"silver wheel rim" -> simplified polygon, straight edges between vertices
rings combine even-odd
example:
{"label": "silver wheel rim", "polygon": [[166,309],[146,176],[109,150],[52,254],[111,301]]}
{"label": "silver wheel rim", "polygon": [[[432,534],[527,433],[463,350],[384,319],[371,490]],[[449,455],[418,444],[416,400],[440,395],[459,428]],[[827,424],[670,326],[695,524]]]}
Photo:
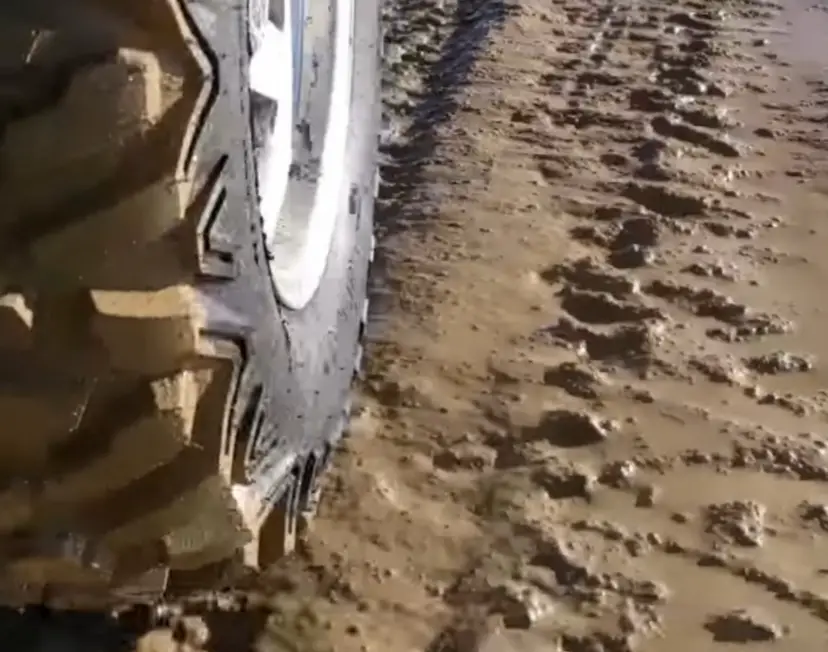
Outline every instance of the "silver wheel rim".
{"label": "silver wheel rim", "polygon": [[292,309],[301,309],[312,299],[323,277],[339,211],[347,204],[346,155],[350,116],[353,57],[354,0],[333,0],[329,3],[307,3],[303,0],[251,0],[251,43],[250,84],[254,117],[264,111],[265,126],[259,138],[254,137],[260,212],[271,277],[281,302]]}

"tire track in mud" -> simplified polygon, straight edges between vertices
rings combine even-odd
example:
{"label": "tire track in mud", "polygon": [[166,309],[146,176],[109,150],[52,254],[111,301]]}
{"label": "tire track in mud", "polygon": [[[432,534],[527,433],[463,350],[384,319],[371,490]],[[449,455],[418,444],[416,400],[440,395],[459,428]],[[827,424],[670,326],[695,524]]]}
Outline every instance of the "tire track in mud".
{"label": "tire track in mud", "polygon": [[425,183],[423,176],[426,167],[444,155],[439,150],[440,132],[461,108],[457,98],[467,84],[475,62],[485,49],[492,34],[501,28],[516,5],[506,0],[424,0],[414,3],[388,1],[385,6],[384,130],[381,139],[380,185],[375,213],[375,219],[378,245],[371,278],[371,316],[368,335],[369,339],[382,328],[383,316],[392,309],[394,288],[389,287],[388,261],[383,244],[396,233],[420,226],[427,228],[435,215],[438,202],[433,184]]}
{"label": "tire track in mud", "polygon": [[[421,0],[413,3],[390,0],[384,5],[383,82],[385,128],[381,136],[380,195],[374,212],[379,244],[374,268],[372,312],[381,316],[388,291],[383,271],[382,237],[410,227],[414,221],[430,217],[428,190],[422,179],[423,168],[438,155],[439,133],[459,109],[456,97],[469,82],[470,70],[487,45],[491,33],[501,28],[513,7],[503,0]],[[0,633],[21,652],[110,652],[136,650],[140,652],[171,652],[183,649],[216,652],[244,652],[265,646],[269,652],[311,652],[328,647],[305,603],[315,597],[279,602],[282,595],[291,591],[291,573],[304,579],[307,564],[301,558],[287,561],[288,569],[271,581],[266,578],[226,591],[161,605],[156,609],[140,607],[114,615],[99,613],[52,613],[36,608],[23,612],[9,611],[0,612]],[[310,574],[317,577],[319,569],[314,567]]]}
{"label": "tire track in mud", "polygon": [[[665,635],[671,649],[709,649],[717,642],[755,642],[818,650],[828,622],[821,571],[801,560],[826,548],[825,540],[802,534],[803,511],[819,523],[824,507],[811,499],[826,479],[824,391],[804,396],[802,387],[819,388],[822,375],[813,373],[814,339],[800,339],[796,302],[784,309],[772,261],[785,256],[773,234],[796,226],[797,214],[785,214],[783,179],[801,176],[772,167],[798,161],[817,166],[819,138],[793,140],[767,126],[773,116],[755,110],[756,95],[787,92],[768,85],[780,80],[748,65],[767,44],[751,26],[760,2],[700,11],[698,2],[661,7],[643,2],[641,7],[618,5],[615,19],[624,25],[605,58],[588,59],[600,39],[590,32],[556,50],[572,57],[538,79],[554,96],[532,99],[511,114],[514,140],[548,147],[534,149],[543,187],[560,199],[580,255],[538,272],[540,278],[558,290],[559,320],[522,341],[523,353],[498,369],[486,411],[501,429],[483,438],[495,456],[477,452],[478,463],[493,469],[480,486],[518,484],[526,496],[505,501],[523,520],[494,509],[488,516],[513,521],[486,550],[515,562],[509,573],[486,557],[475,558],[444,594],[459,615],[431,644],[429,651],[536,649],[530,637],[497,631],[540,629],[547,644],[554,633],[563,650],[635,650]],[[534,410],[542,415],[536,426],[517,428],[515,422]],[[533,360],[566,358],[544,370],[541,384]],[[709,586],[717,589],[695,603],[686,596]],[[599,7],[585,23],[605,28]],[[713,486],[688,495],[682,484]],[[764,150],[767,138],[776,142],[770,155]],[[799,344],[811,354],[781,348]],[[543,408],[552,399],[567,407]],[[746,40],[728,42],[738,30]],[[555,353],[557,343],[571,354]]]}
{"label": "tire track in mud", "polygon": [[491,32],[501,28],[513,7],[504,0],[457,0],[453,2],[389,2],[385,9],[389,18],[385,36],[388,62],[386,71],[387,91],[385,99],[387,123],[383,141],[383,158],[378,223],[380,236],[408,226],[411,220],[426,218],[422,193],[427,191],[422,176],[423,168],[440,154],[436,150],[441,127],[451,120],[459,108],[457,96],[469,82],[469,76],[476,60],[487,44]]}

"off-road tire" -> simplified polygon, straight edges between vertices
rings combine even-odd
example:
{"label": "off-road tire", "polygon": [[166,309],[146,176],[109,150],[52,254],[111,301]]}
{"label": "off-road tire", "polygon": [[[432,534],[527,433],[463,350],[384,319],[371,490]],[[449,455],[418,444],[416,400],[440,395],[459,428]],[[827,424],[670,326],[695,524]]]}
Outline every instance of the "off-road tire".
{"label": "off-road tire", "polygon": [[264,566],[291,549],[299,513],[309,508],[316,481],[343,429],[365,318],[379,124],[380,0],[356,0],[355,55],[347,168],[349,175],[324,277],[312,301],[300,311],[280,305],[269,275],[259,214],[246,71],[249,58],[247,0],[5,0],[0,6],[0,198],[0,424],[0,602],[74,607],[155,599],[160,592],[204,589],[231,559],[251,568]]}

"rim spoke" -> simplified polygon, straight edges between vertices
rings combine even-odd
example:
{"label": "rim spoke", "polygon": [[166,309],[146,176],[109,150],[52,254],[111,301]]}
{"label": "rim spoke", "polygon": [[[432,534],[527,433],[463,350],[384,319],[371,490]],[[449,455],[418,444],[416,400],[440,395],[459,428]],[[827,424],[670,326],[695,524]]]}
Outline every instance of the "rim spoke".
{"label": "rim spoke", "polygon": [[262,26],[261,32],[257,36],[257,47],[251,58],[249,71],[250,77],[250,87],[253,92],[274,102],[284,102],[290,99],[288,95],[292,90],[291,68],[292,48],[288,34],[281,30],[273,23],[269,21]]}

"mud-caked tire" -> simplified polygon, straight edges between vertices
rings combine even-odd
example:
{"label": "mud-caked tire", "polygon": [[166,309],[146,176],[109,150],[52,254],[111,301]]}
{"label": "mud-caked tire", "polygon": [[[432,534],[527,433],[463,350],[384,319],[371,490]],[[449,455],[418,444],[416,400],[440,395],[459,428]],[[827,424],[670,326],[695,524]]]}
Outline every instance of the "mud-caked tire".
{"label": "mud-caked tire", "polygon": [[212,572],[238,563],[249,569],[262,568],[292,549],[299,514],[310,509],[317,481],[346,422],[351,381],[360,358],[372,233],[379,123],[380,0],[357,0],[345,183],[339,192],[337,218],[322,280],[308,304],[293,310],[280,301],[269,267],[272,258],[261,221],[248,71],[251,56],[248,0],[5,0],[0,13],[0,381],[0,604],[48,603],[57,607],[153,600],[163,592],[207,589]]}

